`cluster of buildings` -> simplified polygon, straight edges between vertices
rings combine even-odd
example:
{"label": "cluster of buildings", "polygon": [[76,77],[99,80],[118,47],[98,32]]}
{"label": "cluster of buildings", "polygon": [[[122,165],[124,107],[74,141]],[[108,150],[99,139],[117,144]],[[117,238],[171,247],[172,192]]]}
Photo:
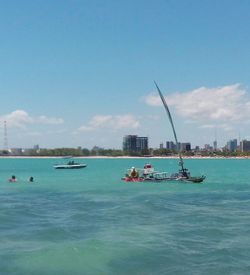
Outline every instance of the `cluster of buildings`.
{"label": "cluster of buildings", "polygon": [[245,152],[250,151],[250,141],[246,140],[239,141],[241,142],[238,145],[237,139],[233,139],[233,140],[228,141],[225,147],[226,150],[232,152],[240,151],[241,152]]}
{"label": "cluster of buildings", "polygon": [[[140,137],[136,135],[127,135],[123,137],[123,151],[133,153],[139,153],[146,152],[149,150],[148,141],[148,137]],[[182,151],[191,151],[191,143],[187,142],[188,143],[178,143],[177,147],[176,144],[172,141],[168,141],[166,142],[166,146],[165,148],[162,142],[160,145],[160,149],[166,149],[172,151],[178,150],[180,149]]]}
{"label": "cluster of buildings", "polygon": [[180,141],[177,145],[172,141],[166,141],[166,147],[164,148],[164,144],[162,142],[160,145],[160,149],[167,149],[167,150],[172,151],[178,150],[183,151],[191,151],[191,143],[188,142],[184,143],[180,143]]}
{"label": "cluster of buildings", "polygon": [[[233,139],[228,141],[226,145],[222,148],[219,149],[217,145],[217,141],[214,141],[212,146],[209,144],[205,144],[203,149],[198,146],[193,147],[192,149],[191,144],[190,142],[181,143],[180,141],[176,146],[176,143],[172,141],[166,141],[165,146],[162,142],[159,147],[161,149],[166,149],[170,151],[174,151],[178,150],[187,152],[192,151],[198,152],[201,151],[205,151],[210,152],[214,151],[233,152],[246,152],[250,151],[250,141],[246,140],[242,140],[238,143],[237,139]],[[141,153],[149,150],[148,141],[148,137],[140,137],[136,135],[127,135],[123,137],[123,151],[133,153]]]}
{"label": "cluster of buildings", "polygon": [[210,151],[215,151],[232,152],[249,152],[250,150],[250,141],[246,140],[241,140],[239,143],[237,139],[233,139],[228,141],[227,141],[226,145],[223,147],[219,149],[218,147],[217,149],[217,143],[215,140],[213,146],[211,146],[208,144],[205,145],[203,150]]}

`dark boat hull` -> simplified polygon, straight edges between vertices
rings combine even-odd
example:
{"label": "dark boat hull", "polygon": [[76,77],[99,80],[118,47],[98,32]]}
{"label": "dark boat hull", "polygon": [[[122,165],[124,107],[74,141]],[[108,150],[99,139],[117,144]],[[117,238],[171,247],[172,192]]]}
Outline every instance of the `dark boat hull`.
{"label": "dark boat hull", "polygon": [[181,179],[182,181],[194,183],[202,183],[205,179],[207,177],[204,176],[200,176],[202,177],[195,177],[185,178]]}

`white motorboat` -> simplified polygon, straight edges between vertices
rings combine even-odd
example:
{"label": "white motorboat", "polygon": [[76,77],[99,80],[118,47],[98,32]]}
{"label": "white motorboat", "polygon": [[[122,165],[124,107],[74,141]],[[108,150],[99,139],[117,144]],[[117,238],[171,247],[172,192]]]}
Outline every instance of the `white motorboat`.
{"label": "white motorboat", "polygon": [[76,162],[73,160],[71,160],[64,164],[55,164],[53,167],[56,169],[79,169],[87,167],[87,164],[80,163]]}

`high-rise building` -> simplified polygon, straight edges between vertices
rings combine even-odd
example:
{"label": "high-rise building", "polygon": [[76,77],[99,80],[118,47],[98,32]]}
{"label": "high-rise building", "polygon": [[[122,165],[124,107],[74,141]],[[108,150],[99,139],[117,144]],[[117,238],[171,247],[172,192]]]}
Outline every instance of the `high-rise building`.
{"label": "high-rise building", "polygon": [[216,139],[213,143],[213,148],[216,152],[217,150],[217,141]]}
{"label": "high-rise building", "polygon": [[139,137],[136,135],[125,135],[123,139],[123,150],[132,153],[139,153],[145,150],[148,150],[148,137]]}
{"label": "high-rise building", "polygon": [[233,140],[228,141],[226,146],[227,150],[231,152],[235,152],[237,149],[237,139],[233,139]]}
{"label": "high-rise building", "polygon": [[240,143],[240,151],[243,152],[250,151],[250,141],[244,140],[243,139]]}
{"label": "high-rise building", "polygon": [[137,135],[126,135],[125,137],[124,135],[123,142],[123,150],[129,152],[136,152],[136,143]]}
{"label": "high-rise building", "polygon": [[180,150],[183,151],[191,151],[191,143],[181,143],[180,146]]}
{"label": "high-rise building", "polygon": [[39,150],[40,148],[38,144],[37,144],[33,146],[34,151],[35,150]]}
{"label": "high-rise building", "polygon": [[136,143],[137,151],[137,152],[141,152],[145,150],[148,150],[148,137],[137,137]]}
{"label": "high-rise building", "polygon": [[174,142],[172,141],[167,141],[166,144],[166,149],[169,150],[176,150],[176,146]]}
{"label": "high-rise building", "polygon": [[196,151],[200,151],[200,147],[199,146],[195,146],[194,150]]}
{"label": "high-rise building", "polygon": [[213,147],[209,144],[205,144],[204,146],[204,150],[207,151],[212,151],[213,149]]}

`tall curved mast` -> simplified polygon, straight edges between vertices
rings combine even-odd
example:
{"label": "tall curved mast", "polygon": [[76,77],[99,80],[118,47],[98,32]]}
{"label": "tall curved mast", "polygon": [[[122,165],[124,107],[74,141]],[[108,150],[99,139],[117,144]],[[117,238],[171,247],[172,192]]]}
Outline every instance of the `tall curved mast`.
{"label": "tall curved mast", "polygon": [[170,123],[172,127],[173,132],[176,144],[176,148],[177,148],[180,161],[179,164],[181,166],[181,170],[184,172],[185,171],[184,164],[181,153],[180,148],[177,137],[174,125],[169,109],[164,97],[161,92],[156,82],[154,80],[155,85],[157,89],[163,104],[167,113]]}

